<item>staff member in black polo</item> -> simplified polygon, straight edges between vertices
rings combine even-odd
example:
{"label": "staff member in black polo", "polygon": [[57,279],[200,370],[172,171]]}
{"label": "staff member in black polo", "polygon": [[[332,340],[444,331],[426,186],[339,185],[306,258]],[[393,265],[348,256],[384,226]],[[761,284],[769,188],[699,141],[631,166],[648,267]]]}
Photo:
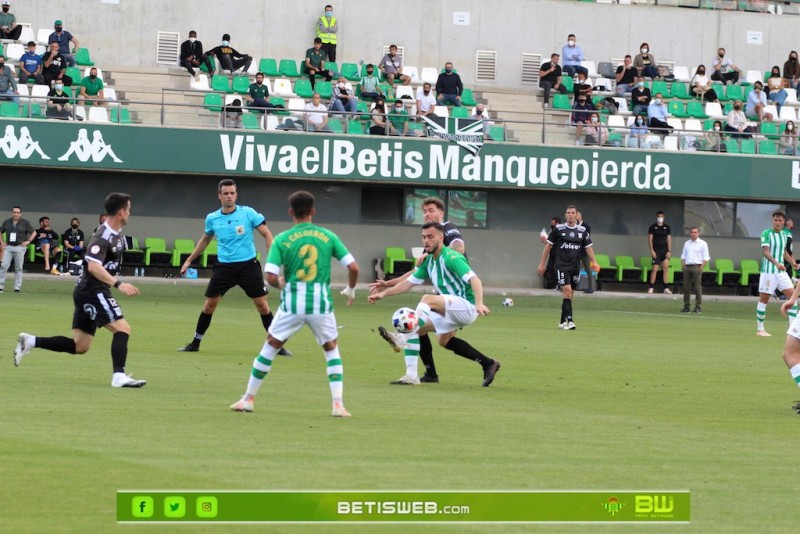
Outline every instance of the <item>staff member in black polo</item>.
{"label": "staff member in black polo", "polygon": [[681,255],[681,265],[683,273],[683,296],[684,306],[682,312],[687,314],[690,310],[690,294],[693,287],[695,295],[695,304],[694,313],[700,314],[702,305],[702,286],[701,282],[702,272],[706,264],[710,259],[707,242],[699,238],[700,233],[697,227],[690,228],[690,239],[684,245],[683,251]]}
{"label": "staff member in black polo", "polygon": [[657,221],[649,227],[648,234],[649,249],[652,260],[652,270],[650,276],[649,294],[653,294],[659,266],[662,268],[662,276],[664,288],[663,292],[666,294],[672,293],[667,286],[668,282],[668,269],[672,246],[671,233],[670,227],[664,222],[665,218],[664,212],[659,210],[657,213]]}

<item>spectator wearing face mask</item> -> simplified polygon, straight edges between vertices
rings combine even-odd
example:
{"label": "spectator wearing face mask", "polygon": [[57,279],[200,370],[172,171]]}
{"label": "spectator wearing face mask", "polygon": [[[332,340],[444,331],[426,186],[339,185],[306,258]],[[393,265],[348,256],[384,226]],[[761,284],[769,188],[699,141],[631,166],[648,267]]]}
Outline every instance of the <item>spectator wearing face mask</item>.
{"label": "spectator wearing face mask", "polygon": [[562,47],[563,69],[564,73],[571,77],[575,76],[578,73],[584,73],[584,80],[587,75],[588,77],[588,71],[585,67],[581,66],[581,61],[585,60],[584,52],[576,42],[576,38],[574,34],[569,34],[567,44]]}
{"label": "spectator wearing face mask", "polygon": [[718,102],[718,96],[713,88],[710,80],[706,73],[705,65],[702,64],[697,67],[695,75],[691,82],[691,93],[709,102]]}
{"label": "spectator wearing face mask", "polygon": [[475,120],[480,120],[484,121],[483,123],[484,139],[489,141],[488,135],[491,124],[488,115],[485,111],[483,104],[477,104],[475,109],[475,113],[468,118]]}
{"label": "spectator wearing face mask", "polygon": [[416,98],[417,112],[419,117],[427,116],[431,118],[436,117],[434,112],[436,104],[437,104],[436,99],[433,95],[431,84],[427,82],[423,84],[423,86],[417,89]]}
{"label": "spectator wearing face mask", "polygon": [[331,111],[343,113],[355,113],[357,109],[356,98],[351,84],[347,82],[345,78],[341,75],[333,89],[329,109]]}
{"label": "spectator wearing face mask", "polygon": [[55,82],[54,86],[48,94],[49,99],[47,104],[46,117],[55,119],[68,120],[72,118],[73,111],[69,96],[63,91],[64,85],[61,80]]}
{"label": "spectator wearing face mask", "polygon": [[667,107],[663,101],[663,95],[660,93],[656,93],[655,98],[653,98],[648,107],[647,112],[649,120],[649,128],[661,131],[658,133],[671,134],[673,129],[667,122],[668,114]]}
{"label": "spectator wearing face mask", "polygon": [[370,113],[371,122],[370,131],[369,130],[370,135],[388,135],[388,130],[387,111],[383,97],[378,97],[373,108]]}
{"label": "spectator wearing face mask", "polygon": [[61,258],[61,272],[69,272],[69,263],[82,259],[84,255],[85,234],[80,228],[80,220],[76,217],[71,219],[70,228],[66,229],[62,235],[62,242],[64,246],[64,252]]}
{"label": "spectator wearing face mask", "polygon": [[[199,68],[201,64],[205,64],[206,68],[210,75],[213,74],[214,69],[211,64],[209,59],[203,52],[203,46],[201,41],[197,40],[197,35],[196,31],[190,31],[188,35],[188,39],[181,44],[180,59],[180,65],[185,68],[196,80],[199,80]],[[193,70],[197,67],[197,71]]]}
{"label": "spectator wearing face mask", "polygon": [[19,82],[24,84],[31,80],[38,84],[44,84],[44,77],[42,76],[43,64],[42,57],[36,53],[36,44],[33,40],[27,43],[27,52],[20,57],[20,73]]}
{"label": "spectator wearing face mask", "polygon": [[788,95],[785,88],[788,84],[786,80],[781,76],[779,67],[777,65],[772,67],[770,76],[767,80],[767,84],[768,92],[767,99],[776,105],[778,114],[780,114],[781,109]]}
{"label": "spectator wearing face mask", "polygon": [[73,46],[76,52],[80,44],[78,41],[69,31],[63,30],[63,24],[61,20],[55,20],[54,25],[54,32],[49,35],[48,40],[48,44],[57,43],[59,52],[66,60],[66,66],[72,67],[76,65],[76,61],[74,53],[70,46],[70,42]]}
{"label": "spectator wearing face mask", "polygon": [[795,128],[794,122],[790,120],[786,122],[784,132],[779,141],[780,148],[782,153],[787,155],[796,156],[798,155],[798,133]]}
{"label": "spectator wearing face mask", "polygon": [[756,81],[751,92],[747,95],[747,101],[745,107],[745,115],[749,118],[760,121],[767,120],[772,120],[771,114],[765,113],[764,109],[767,104],[767,98],[763,89],[763,85],[760,81]]}
{"label": "spectator wearing face mask", "polygon": [[800,78],[800,63],[798,63],[798,52],[793,50],[790,53],[788,58],[783,67],[783,76],[788,82],[790,87],[796,89],[798,85],[798,78]]}
{"label": "spectator wearing face mask", "polygon": [[590,98],[585,95],[579,95],[575,100],[572,107],[573,110],[571,118],[571,122],[576,128],[576,137],[575,144],[580,146],[583,142],[584,136],[584,127],[590,123],[591,121],[592,112],[596,109]]}
{"label": "spectator wearing face mask", "polygon": [[67,61],[65,57],[59,52],[59,48],[57,43],[51,43],[49,51],[43,56],[44,63],[43,76],[46,85],[52,86],[59,81],[65,86],[71,86],[73,81],[71,77],[66,75]]}
{"label": "spectator wearing face mask", "polygon": [[608,129],[600,120],[598,113],[591,113],[589,124],[585,128],[585,144],[590,145],[596,145],[603,146],[607,143],[608,137]]}
{"label": "spectator wearing face mask", "polygon": [[724,130],[732,135],[730,137],[739,138],[749,138],[753,136],[750,134],[756,130],[748,121],[744,111],[742,109],[742,102],[738,100],[734,102],[734,108],[728,113]]}
{"label": "spectator wearing face mask", "polygon": [[718,152],[727,152],[726,148],[723,142],[722,123],[717,119],[713,124],[711,129],[704,133],[705,149],[709,151]]}
{"label": "spectator wearing face mask", "polygon": [[95,105],[106,106],[106,101],[104,97],[104,85],[102,79],[98,77],[97,69],[93,67],[90,70],[90,75],[86,77],[81,81],[80,92],[80,97],[83,104],[88,106]]}
{"label": "spectator wearing face mask", "polygon": [[208,55],[212,55],[216,56],[219,62],[221,69],[228,70],[232,74],[241,68],[241,72],[246,73],[252,62],[252,57],[246,54],[242,54],[230,46],[230,34],[224,34],[220,45],[208,51]]}
{"label": "spectator wearing face mask", "polygon": [[726,50],[723,48],[719,48],[717,56],[713,58],[711,63],[712,67],[712,71],[711,80],[734,84],[738,82],[741,71],[732,61],[730,57],[726,57]]}
{"label": "spectator wearing face mask", "polygon": [[2,11],[0,14],[0,39],[19,40],[23,26],[18,25],[14,14],[10,13],[10,0],[3,0],[2,5]]}
{"label": "spectator wearing face mask", "polygon": [[10,100],[16,103],[19,103],[19,95],[15,73],[11,68],[5,65],[5,57],[0,54],[0,100]]}
{"label": "spectator wearing face mask", "polygon": [[375,69],[373,64],[367,64],[366,69],[366,75],[361,77],[360,84],[360,95],[362,99],[369,99],[386,98],[381,92],[379,86],[380,81],[379,77],[374,74]]}
{"label": "spectator wearing face mask", "polygon": [[326,5],[324,9],[324,14],[318,19],[317,28],[317,37],[321,39],[322,43],[322,48],[325,52],[329,61],[336,62],[336,54],[338,23],[337,18],[333,16],[333,9],[331,5]]}
{"label": "spectator wearing face mask", "polygon": [[635,56],[633,66],[638,70],[639,76],[651,78],[657,78],[657,70],[656,59],[650,52],[649,45],[645,42],[640,45],[640,53]]}
{"label": "spectator wearing face mask", "polygon": [[463,89],[463,85],[460,76],[454,71],[452,62],[447,62],[444,67],[444,71],[438,77],[435,88],[437,95],[437,101],[438,105],[452,104],[453,106],[462,107],[461,96]]}
{"label": "spectator wearing face mask", "polygon": [[636,87],[631,92],[632,115],[636,116],[646,114],[652,98],[650,89],[644,85],[644,77],[640,76],[637,80]]}
{"label": "spectator wearing face mask", "polygon": [[630,134],[629,134],[626,146],[630,148],[656,148],[651,146],[651,143],[647,141],[647,137],[650,133],[647,127],[646,117],[643,115],[636,115],[634,122],[630,127]]}
{"label": "spectator wearing face mask", "polygon": [[406,111],[402,100],[396,99],[390,113],[388,114],[389,130],[389,134],[392,135],[404,136],[409,135],[408,124],[408,112]]}

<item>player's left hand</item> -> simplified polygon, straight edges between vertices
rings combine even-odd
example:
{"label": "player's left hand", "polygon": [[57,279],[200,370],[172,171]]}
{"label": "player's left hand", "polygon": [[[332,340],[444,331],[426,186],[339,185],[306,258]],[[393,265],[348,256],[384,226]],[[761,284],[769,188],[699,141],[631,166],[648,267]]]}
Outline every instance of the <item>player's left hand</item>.
{"label": "player's left hand", "polygon": [[484,316],[489,315],[490,311],[488,307],[482,304],[478,305],[476,305],[476,311],[480,316]]}
{"label": "player's left hand", "polygon": [[370,296],[385,289],[389,287],[387,282],[384,280],[376,280],[376,282],[369,284],[368,288],[370,292]]}
{"label": "player's left hand", "polygon": [[341,295],[342,295],[348,298],[347,306],[350,306],[353,302],[355,298],[356,288],[354,287],[347,287],[341,291]]}
{"label": "player's left hand", "polygon": [[121,283],[118,289],[120,291],[128,296],[134,296],[139,294],[139,291],[137,287],[129,283]]}
{"label": "player's left hand", "polygon": [[373,304],[377,301],[383,298],[383,296],[384,296],[382,292],[375,292],[377,293],[370,294],[368,298],[368,303]]}
{"label": "player's left hand", "polygon": [[796,301],[794,299],[790,299],[782,303],[781,308],[780,310],[782,315],[786,317],[789,309],[795,305]]}

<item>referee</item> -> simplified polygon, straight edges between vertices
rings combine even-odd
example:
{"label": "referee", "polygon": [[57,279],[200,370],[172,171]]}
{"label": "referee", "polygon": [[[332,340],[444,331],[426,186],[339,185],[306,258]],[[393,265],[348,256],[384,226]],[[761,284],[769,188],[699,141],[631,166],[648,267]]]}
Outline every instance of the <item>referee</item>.
{"label": "referee", "polygon": [[[250,207],[237,205],[238,192],[235,181],[231,179],[222,179],[218,185],[218,197],[221,203],[221,208],[207,215],[204,233],[193,251],[182,265],[181,274],[185,273],[195,259],[201,255],[211,241],[216,237],[218,244],[218,262],[214,265],[211,278],[205,293],[206,298],[197,323],[195,335],[192,341],[178,350],[184,352],[197,352],[217,306],[227,291],[235,286],[240,286],[253,301],[260,315],[264,329],[268,330],[273,318],[266,298],[267,292],[260,264],[256,257],[256,251],[253,238],[254,230],[263,236],[268,251],[273,240],[272,235],[266,224],[265,217]],[[278,353],[285,356],[293,355],[288,350],[284,349]]]}

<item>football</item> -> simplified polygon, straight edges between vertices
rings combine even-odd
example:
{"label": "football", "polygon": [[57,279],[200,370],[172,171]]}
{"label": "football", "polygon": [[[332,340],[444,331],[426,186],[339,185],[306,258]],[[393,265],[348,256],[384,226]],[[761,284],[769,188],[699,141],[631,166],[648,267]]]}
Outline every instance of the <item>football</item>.
{"label": "football", "polygon": [[512,307],[514,304],[513,300],[510,298],[506,298],[502,301],[502,305],[505,307]]}
{"label": "football", "polygon": [[410,333],[417,327],[418,321],[417,315],[413,309],[406,307],[402,307],[395,311],[392,318],[392,324],[397,331],[401,333]]}

